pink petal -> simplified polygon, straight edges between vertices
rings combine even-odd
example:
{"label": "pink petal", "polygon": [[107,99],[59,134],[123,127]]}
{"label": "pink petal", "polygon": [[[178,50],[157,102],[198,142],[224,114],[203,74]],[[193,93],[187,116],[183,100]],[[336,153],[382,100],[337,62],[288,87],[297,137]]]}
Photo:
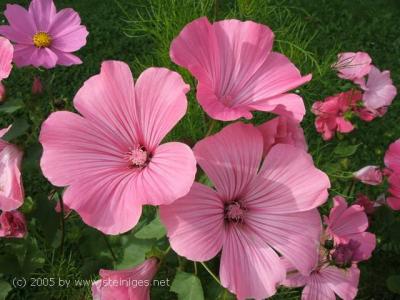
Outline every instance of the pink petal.
{"label": "pink petal", "polygon": [[343,133],[347,133],[351,132],[354,128],[353,124],[349,121],[342,117],[337,117],[336,119],[337,127],[337,131]]}
{"label": "pink petal", "polygon": [[52,51],[56,54],[58,58],[57,63],[58,65],[69,66],[78,64],[82,64],[82,60],[78,57],[70,53],[66,53],[58,50],[56,49],[52,49]]}
{"label": "pink petal", "polygon": [[80,27],[81,21],[79,14],[77,12],[70,8],[65,8],[56,13],[56,15],[53,20],[51,26],[48,31],[53,38],[57,38],[73,31]]}
{"label": "pink petal", "polygon": [[395,211],[400,210],[400,198],[394,197],[388,197],[387,199],[387,203],[391,209],[395,210],[397,210]]}
{"label": "pink petal", "polygon": [[151,152],[161,141],[165,136],[177,123],[186,113],[187,105],[186,93],[190,90],[190,86],[185,83],[179,74],[164,68],[149,68],[140,75],[136,83],[136,115],[141,134],[140,138]]}
{"label": "pink petal", "polygon": [[22,67],[30,65],[33,63],[32,59],[33,55],[37,49],[36,47],[32,45],[16,44],[14,47],[14,51],[13,60],[17,67]]}
{"label": "pink petal", "polygon": [[358,290],[358,286],[360,271],[355,264],[352,267],[346,270],[340,269],[333,266],[326,267],[321,271],[321,275],[326,283],[341,299],[346,300],[350,300],[355,298],[357,294]]}
{"label": "pink petal", "polygon": [[221,249],[224,241],[224,206],[222,201],[218,197],[215,191],[201,184],[194,183],[189,193],[185,196],[177,200],[170,205],[164,205],[160,206],[160,216],[167,229],[169,239],[172,249],[180,255],[192,260],[199,261],[206,261],[211,259],[216,256]]}
{"label": "pink petal", "polygon": [[85,26],[77,26],[75,29],[65,34],[59,36],[53,39],[51,46],[51,47],[59,50],[63,52],[73,52],[78,50],[84,46],[86,45],[86,38],[89,34]]}
{"label": "pink petal", "polygon": [[[30,65],[31,64],[36,67],[43,67],[49,69],[55,67],[58,59],[57,55],[49,48],[37,48],[33,46],[31,46],[27,49],[32,50],[31,56],[28,61]],[[18,60],[14,59],[17,65],[18,65]],[[17,54],[20,55],[20,53]]]}
{"label": "pink petal", "polygon": [[271,213],[258,207],[253,207],[250,202],[247,207],[248,211],[246,218],[246,223],[262,240],[285,258],[297,269],[303,274],[308,275],[317,263],[318,257],[319,241],[322,227],[320,216],[318,210],[314,209],[309,211],[290,214],[285,214]]}
{"label": "pink petal", "polygon": [[29,34],[21,32],[17,30],[11,26],[7,25],[1,25],[0,28],[0,34],[8,39],[13,42],[28,45],[33,45],[33,43],[32,36]]}
{"label": "pink petal", "polygon": [[225,200],[231,200],[236,198],[243,193],[248,184],[254,177],[257,173],[262,156],[263,145],[261,133],[255,127],[238,122],[227,126],[218,133],[202,140],[197,143],[194,148],[194,152],[198,163],[214,184],[219,195]]}
{"label": "pink petal", "polygon": [[109,171],[105,171],[102,173],[94,174],[79,182],[76,182],[67,188],[63,196],[64,203],[71,209],[76,211],[87,225],[91,226],[107,234],[116,235],[129,231],[136,225],[140,217],[142,209],[140,203],[139,206],[132,196],[134,192],[133,187],[133,175],[128,175],[125,173],[117,173]]}
{"label": "pink petal", "polygon": [[241,300],[252,298],[260,299],[269,297],[275,294],[277,285],[283,281],[285,277],[285,269],[281,263],[277,254],[263,242],[251,233],[234,226],[229,228],[223,247],[221,259],[220,274],[221,284],[230,291],[236,294],[237,298]]}
{"label": "pink petal", "polygon": [[50,26],[55,17],[56,13],[56,8],[54,4],[53,0],[32,0],[29,7],[29,13],[33,18],[36,25],[36,31],[48,32]]}
{"label": "pink petal", "polygon": [[249,206],[272,213],[282,214],[306,211],[317,207],[325,202],[328,196],[327,189],[331,186],[327,175],[315,167],[310,155],[303,150],[290,145],[282,144],[278,144],[273,146],[267,155],[257,177],[251,182],[244,197]]}
{"label": "pink petal", "polygon": [[301,299],[304,300],[336,300],[336,297],[332,289],[322,281],[318,279],[316,278],[318,277],[312,277],[316,279],[310,280],[304,288],[302,292],[302,296]]}
{"label": "pink petal", "polygon": [[355,257],[354,255],[353,260],[357,262],[365,260],[367,260],[371,257],[372,253],[376,246],[376,239],[375,234],[373,234],[369,232],[361,232],[363,233],[359,233],[352,235],[350,235],[349,238],[356,241],[360,243],[360,245],[356,252]]}
{"label": "pink petal", "polygon": [[366,166],[364,167],[353,174],[355,178],[359,180],[365,184],[374,185],[378,185],[382,183],[383,177],[382,173],[379,167],[380,166]]}
{"label": "pink petal", "polygon": [[6,9],[4,13],[10,25],[14,30],[32,37],[37,31],[37,29],[33,17],[26,9],[19,5],[7,4]]}
{"label": "pink petal", "polygon": [[137,176],[134,183],[135,187],[132,196],[138,202],[144,204],[158,205],[165,204],[170,204],[177,199],[186,195],[190,190],[195,178],[196,170],[196,160],[192,151],[188,146],[182,143],[172,142],[163,144],[156,148],[149,163]]}
{"label": "pink petal", "polygon": [[390,169],[396,172],[400,173],[400,139],[391,144],[386,152],[384,159],[385,165]]}
{"label": "pink petal", "polygon": [[334,66],[335,69],[339,72],[338,75],[340,78],[352,80],[356,80],[356,81],[365,76],[370,72],[372,59],[366,52],[347,52],[343,53],[338,53],[338,60]]}
{"label": "pink petal", "polygon": [[13,145],[8,144],[6,145],[1,145],[0,156],[0,210],[5,211],[10,211],[14,210],[18,208],[23,204],[24,200],[24,191],[22,183],[21,172],[21,163],[23,155],[23,152]]}
{"label": "pink petal", "polygon": [[7,38],[0,37],[0,81],[8,77],[10,73],[12,68],[13,48],[13,47],[9,40],[5,39]]}

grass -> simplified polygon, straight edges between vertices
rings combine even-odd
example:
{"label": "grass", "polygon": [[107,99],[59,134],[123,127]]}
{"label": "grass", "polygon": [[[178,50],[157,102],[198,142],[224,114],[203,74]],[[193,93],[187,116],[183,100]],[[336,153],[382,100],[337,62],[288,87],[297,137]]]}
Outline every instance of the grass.
{"label": "grass", "polygon": [[[352,197],[366,187],[357,184],[354,191],[349,195],[349,180],[342,177],[368,164],[382,165],[385,148],[400,136],[398,117],[400,110],[400,102],[397,98],[385,116],[370,123],[357,122],[357,131],[329,142],[323,142],[313,126],[314,118],[309,110],[313,102],[347,89],[349,84],[339,79],[330,68],[338,52],[363,50],[369,53],[379,68],[391,70],[393,81],[400,84],[400,37],[398,33],[398,21],[400,17],[400,4],[395,0],[316,1],[300,0],[239,0],[235,1],[147,0],[132,1],[62,0],[56,2],[58,8],[72,7],[79,12],[90,33],[87,46],[77,53],[85,61],[83,65],[46,71],[14,68],[12,76],[5,82],[10,101],[16,99],[24,103],[25,107],[11,115],[1,115],[0,123],[3,127],[19,118],[28,118],[27,109],[37,109],[40,117],[28,119],[29,130],[16,141],[25,148],[24,178],[27,200],[24,207],[30,219],[30,235],[38,241],[37,248],[44,262],[35,272],[36,276],[47,276],[51,274],[64,278],[95,278],[100,267],[112,268],[113,260],[103,239],[97,231],[86,228],[75,214],[67,220],[64,255],[60,255],[61,234],[58,217],[48,204],[47,196],[52,188],[42,176],[38,167],[40,148],[37,142],[39,124],[51,111],[63,109],[73,110],[72,99],[85,80],[99,72],[101,62],[108,59],[122,60],[129,63],[135,78],[146,68],[152,66],[162,66],[179,71],[191,87],[188,113],[167,138],[171,140],[180,140],[192,145],[204,136],[207,131],[210,120],[206,117],[195,99],[195,82],[189,73],[171,62],[168,55],[170,43],[185,24],[198,17],[207,15],[211,21],[227,18],[249,19],[269,25],[276,34],[275,50],[285,53],[299,68],[303,74],[313,73],[313,81],[299,89],[309,111],[302,124],[309,142],[310,151],[319,167],[329,173],[332,183],[332,194],[345,194]],[[361,264],[362,274],[358,299],[395,299],[395,295],[386,288],[386,276],[400,273],[400,247],[390,242],[382,231],[378,250],[371,260]],[[80,299],[89,298],[89,288],[71,290],[39,288],[29,288],[22,290],[14,290],[7,299]],[[230,299],[222,292],[200,265],[198,271],[207,299]],[[52,88],[42,97],[30,98],[30,89],[34,74],[39,74],[45,82],[51,82]],[[158,276],[173,279],[178,261],[171,253],[166,259],[166,264]],[[360,145],[351,158],[334,155],[334,150],[339,144]],[[124,238],[118,237],[108,239],[118,257],[124,256]],[[157,288],[152,291],[153,299],[176,299],[176,295],[163,288]],[[273,299],[297,299],[299,294],[297,290],[282,290]],[[192,264],[180,259],[179,268],[188,272],[194,272]],[[272,116],[264,113],[256,113],[253,121],[259,124]],[[218,262],[214,260],[207,265],[217,274]],[[155,213],[150,210],[144,214],[144,221]],[[375,195],[382,190],[369,188],[368,192]],[[378,218],[373,226],[380,230],[379,223],[385,221]],[[158,246],[165,249],[166,239],[160,241]],[[27,7],[29,1],[13,1]],[[0,0],[0,11],[8,1]],[[213,131],[217,131],[223,125],[217,124]],[[57,230],[47,232],[46,226]]]}

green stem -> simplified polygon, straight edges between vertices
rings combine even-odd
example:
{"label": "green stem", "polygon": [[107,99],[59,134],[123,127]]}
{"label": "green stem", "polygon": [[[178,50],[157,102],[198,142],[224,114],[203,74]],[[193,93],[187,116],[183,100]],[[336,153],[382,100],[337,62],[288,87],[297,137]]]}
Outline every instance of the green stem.
{"label": "green stem", "polygon": [[212,119],[209,125],[209,127],[206,133],[205,137],[209,136],[212,132],[212,131],[215,126],[217,122],[217,121],[213,119],[213,121]]}
{"label": "green stem", "polygon": [[114,262],[117,262],[117,259],[115,254],[108,240],[106,235],[103,234],[103,237],[106,245],[109,250],[111,255],[113,258]]}
{"label": "green stem", "polygon": [[196,277],[198,272],[197,269],[197,263],[196,262],[192,262],[194,263],[194,270]]}
{"label": "green stem", "polygon": [[61,196],[59,202],[60,200],[61,214],[61,248],[61,254],[62,256],[64,252],[65,234],[65,227],[64,210],[64,204],[63,199]]}
{"label": "green stem", "polygon": [[221,284],[221,283],[217,276],[209,269],[205,263],[201,262],[201,264],[211,276],[220,286]]}

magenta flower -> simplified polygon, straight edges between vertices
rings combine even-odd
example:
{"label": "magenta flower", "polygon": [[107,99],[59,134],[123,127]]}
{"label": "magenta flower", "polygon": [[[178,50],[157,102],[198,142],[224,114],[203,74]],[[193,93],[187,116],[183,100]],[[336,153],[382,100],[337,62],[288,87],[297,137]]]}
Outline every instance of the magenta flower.
{"label": "magenta flower", "polygon": [[5,38],[0,36],[0,83],[3,79],[8,78],[12,68],[12,62],[14,49],[12,45],[9,40]]}
{"label": "magenta flower", "polygon": [[152,280],[156,273],[158,268],[158,263],[156,258],[150,258],[141,264],[131,269],[115,271],[109,270],[100,270],[100,275],[101,279],[93,283],[92,288],[92,295],[94,300],[113,300],[117,299],[124,300],[150,300],[150,288]]}
{"label": "magenta flower", "polygon": [[26,236],[27,232],[26,223],[24,215],[20,212],[15,210],[16,211],[3,211],[0,216],[0,237],[13,238],[22,238]]}
{"label": "magenta flower", "polygon": [[57,186],[68,186],[63,196],[64,203],[79,214],[84,222],[108,234],[118,234],[129,230],[136,225],[141,214],[141,207],[145,204],[157,205],[170,203],[188,193],[195,177],[196,163],[192,150],[185,144],[173,142],[159,145],[166,135],[185,114],[187,106],[186,94],[190,87],[182,81],[181,75],[164,68],[151,68],[144,71],[139,77],[135,85],[128,64],[116,61],[103,62],[100,74],[88,79],[74,98],[74,106],[81,115],[67,111],[53,112],[42,125],[40,140],[44,149],[41,164],[42,171],[51,183]]}
{"label": "magenta flower", "polygon": [[400,139],[398,139],[390,145],[388,149],[385,154],[384,161],[386,166],[389,170],[388,174],[389,173],[395,172],[400,174]]}
{"label": "magenta flower", "polygon": [[21,175],[21,164],[23,153],[18,147],[1,139],[9,130],[11,126],[0,130],[0,210],[5,211],[11,211],[20,207],[24,201],[24,192]]}
{"label": "magenta flower", "polygon": [[83,63],[80,59],[72,53],[83,47],[86,43],[86,38],[88,34],[85,26],[81,25],[81,20],[79,16],[73,9],[67,8],[56,12],[56,8],[52,0],[32,0],[28,10],[19,5],[12,4],[8,4],[4,13],[10,25],[0,26],[0,34],[6,37],[15,43],[14,62],[20,67],[31,65],[36,67],[53,68],[56,64],[67,66]]}
{"label": "magenta flower", "polygon": [[366,166],[354,173],[353,176],[360,181],[365,184],[372,185],[378,185],[382,183],[383,177],[382,171],[381,171],[379,166]]}
{"label": "magenta flower", "polygon": [[396,210],[400,210],[400,139],[391,144],[386,152],[384,160],[385,164],[388,169],[387,171],[389,187],[389,191],[391,195],[387,199],[387,203],[392,209]]}
{"label": "magenta flower", "polygon": [[362,207],[358,205],[352,205],[348,207],[345,199],[340,196],[333,197],[334,206],[330,212],[329,217],[325,217],[325,224],[327,225],[326,232],[334,241],[336,245],[344,244],[345,245],[351,243],[351,241],[356,241],[359,245],[354,251],[353,261],[356,262],[369,259],[373,250],[375,249],[376,243],[375,235],[366,231],[368,227],[368,218]]}
{"label": "magenta flower", "polygon": [[292,117],[298,121],[302,119],[305,113],[304,103],[300,96],[287,92],[311,80],[311,75],[302,77],[298,69],[284,55],[272,51],[274,34],[267,26],[250,21],[242,22],[238,20],[225,20],[210,24],[206,17],[202,17],[186,25],[179,35],[173,40],[170,50],[170,58],[177,64],[189,70],[198,81],[197,90],[197,98],[200,104],[211,118],[224,121],[229,121],[244,117],[248,119],[252,118],[251,111],[265,111]]}
{"label": "magenta flower", "polygon": [[368,53],[364,52],[347,52],[343,53],[338,53],[338,60],[333,67],[338,71],[338,76],[343,79],[351,80],[356,82],[369,73],[371,69],[371,64],[372,60]]}
{"label": "magenta flower", "polygon": [[327,190],[330,186],[328,177],[314,166],[312,159],[304,150],[285,144],[278,144],[272,147],[260,168],[260,164],[263,158],[263,137],[257,128],[239,122],[228,126],[218,133],[199,141],[193,149],[198,163],[214,184],[216,189],[195,182],[189,193],[171,204],[160,207],[161,220],[166,226],[171,246],[178,254],[194,261],[206,261],[212,259],[222,250],[220,269],[221,284],[237,295],[238,299],[253,298],[259,299],[271,296],[276,292],[276,286],[285,279],[285,269],[280,260],[278,253],[287,258],[304,274],[308,274],[315,265],[321,230],[321,222],[317,207],[326,201]]}

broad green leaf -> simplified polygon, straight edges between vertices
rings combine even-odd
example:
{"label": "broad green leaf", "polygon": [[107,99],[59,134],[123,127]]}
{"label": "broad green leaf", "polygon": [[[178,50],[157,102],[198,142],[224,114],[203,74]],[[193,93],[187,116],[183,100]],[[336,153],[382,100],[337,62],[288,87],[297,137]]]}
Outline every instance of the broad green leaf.
{"label": "broad green leaf", "polygon": [[172,284],[170,290],[178,294],[178,300],[204,300],[203,289],[200,281],[198,277],[193,274],[180,271],[178,271]]}
{"label": "broad green leaf", "polygon": [[10,129],[3,137],[3,140],[10,141],[22,135],[29,129],[29,125],[27,121],[24,119],[18,119],[16,120],[15,120]]}
{"label": "broad green leaf", "polygon": [[348,157],[352,155],[356,152],[358,148],[361,144],[353,145],[347,145],[342,143],[338,145],[337,145],[335,149],[334,150],[334,154],[339,157]]}
{"label": "broad green leaf", "polygon": [[165,228],[161,222],[159,217],[157,214],[156,217],[148,224],[143,227],[137,232],[135,233],[135,237],[141,239],[157,239],[157,240],[165,236],[166,232]]}
{"label": "broad green leaf", "polygon": [[19,109],[23,108],[24,104],[22,100],[20,99],[12,99],[8,100],[4,103],[0,105],[0,112],[8,114],[10,114],[14,112],[19,110]]}
{"label": "broad green leaf", "polygon": [[4,281],[0,281],[0,300],[5,300],[7,296],[12,289],[11,285],[8,282]]}
{"label": "broad green leaf", "polygon": [[393,276],[389,276],[386,281],[387,286],[390,291],[397,294],[400,294],[400,275],[391,275]]}
{"label": "broad green leaf", "polygon": [[150,240],[138,239],[132,236],[123,236],[123,256],[121,262],[116,265],[117,269],[125,269],[130,268],[139,264],[144,261],[146,257],[146,253],[150,251],[155,243],[154,239]]}

